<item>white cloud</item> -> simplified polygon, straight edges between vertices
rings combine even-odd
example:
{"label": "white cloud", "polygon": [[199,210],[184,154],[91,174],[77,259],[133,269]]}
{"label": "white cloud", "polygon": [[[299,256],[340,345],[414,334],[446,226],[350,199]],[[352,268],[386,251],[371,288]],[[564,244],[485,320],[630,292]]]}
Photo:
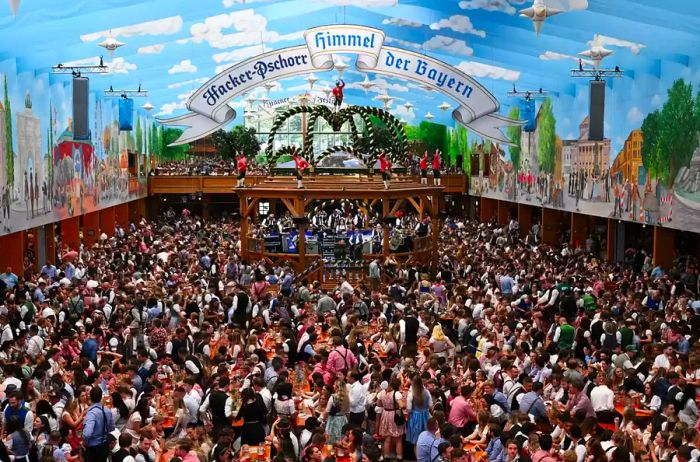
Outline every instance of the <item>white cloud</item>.
{"label": "white cloud", "polygon": [[404,105],[399,105],[391,112],[400,119],[404,119],[405,121],[410,122],[416,118],[415,109],[414,107],[410,112]]}
{"label": "white cloud", "polygon": [[[114,59],[110,62],[104,61],[103,64],[109,69],[110,73],[122,74],[126,74],[130,71],[136,70],[138,68],[135,64],[128,62],[122,56]],[[96,57],[87,58],[66,62],[61,63],[64,67],[79,66],[97,66],[100,62],[100,57],[94,56]]]}
{"label": "white cloud", "polygon": [[391,25],[401,27],[411,27],[418,28],[422,26],[422,23],[409,20],[405,19],[392,17],[393,18],[387,18],[382,21],[382,24],[387,25]]}
{"label": "white cloud", "polygon": [[664,103],[664,96],[660,94],[655,94],[650,101],[652,106],[654,109],[658,109],[662,107]]}
{"label": "white cloud", "polygon": [[151,36],[166,35],[171,35],[180,31],[184,22],[180,16],[174,16],[166,18],[135,24],[129,26],[119,27],[83,35],[79,36],[82,42],[92,42],[104,37],[111,35],[114,37],[125,37],[151,35]]}
{"label": "white cloud", "polygon": [[153,44],[155,45],[146,46],[138,48],[137,53],[140,54],[160,54],[166,46],[163,44]]}
{"label": "white cloud", "polygon": [[630,109],[627,115],[627,118],[628,122],[635,124],[640,122],[644,119],[644,115],[640,110],[639,108],[635,106]]}
{"label": "white cloud", "polygon": [[229,8],[235,5],[240,4],[245,4],[263,2],[267,2],[271,0],[223,0],[222,2],[223,6]]}
{"label": "white cloud", "polygon": [[191,60],[187,59],[188,60],[183,60],[179,63],[175,65],[167,71],[169,74],[186,73],[193,73],[198,71],[197,67],[192,64]]}
{"label": "white cloud", "polygon": [[212,58],[217,64],[226,62],[229,63],[238,62],[265,52],[271,50],[267,47],[258,45],[251,46],[240,48],[232,51],[213,54]]}
{"label": "white cloud", "polygon": [[[403,92],[401,93],[409,92],[408,86],[395,83],[391,83],[383,78],[377,78],[373,80],[368,80],[374,85],[367,90],[369,91],[382,94],[388,92]],[[348,83],[347,86],[348,88],[365,90],[362,86],[362,82],[357,81],[357,82]]]}
{"label": "white cloud", "polygon": [[169,89],[176,89],[185,86],[192,85],[196,85],[194,84],[200,85],[207,82],[209,79],[205,77],[201,77],[203,78],[199,78],[170,84],[166,87]]}
{"label": "white cloud", "polygon": [[385,43],[399,45],[408,48],[422,49],[422,45],[418,43],[408,41],[387,36],[385,39]]}
{"label": "white cloud", "polygon": [[[570,59],[578,63],[580,58],[576,56],[560,53],[551,51],[547,51],[539,55],[539,59],[547,61],[560,60]],[[591,61],[586,59],[581,59],[582,64],[591,65],[595,64]]]}
{"label": "white cloud", "polygon": [[318,2],[322,2],[338,6],[344,6],[367,7],[385,7],[394,6],[398,4],[398,0],[314,0]]}
{"label": "white cloud", "polygon": [[442,19],[436,23],[430,24],[430,29],[437,30],[445,28],[449,28],[455,32],[472,34],[484,38],[486,35],[485,31],[476,29],[472,23],[469,17],[462,15],[453,15],[448,19]]}
{"label": "white cloud", "polygon": [[[620,47],[629,48],[633,54],[638,55],[641,51],[646,45],[612,37],[598,34],[598,36],[603,46],[607,45],[612,46]],[[587,45],[591,46],[593,45],[593,41],[589,41]]]}
{"label": "white cloud", "polygon": [[195,93],[196,89],[194,89],[184,93],[178,94],[177,96],[178,100],[185,100],[189,99],[190,96]]}
{"label": "white cloud", "polygon": [[510,4],[508,0],[464,0],[459,3],[460,8],[469,10],[480,9],[488,11],[500,11],[512,15],[516,14],[516,9]]}
{"label": "white cloud", "polygon": [[546,2],[548,7],[565,11],[580,10],[588,9],[588,0],[549,0]]}
{"label": "white cloud", "polygon": [[512,81],[517,81],[520,77],[520,72],[499,67],[476,62],[470,61],[464,61],[459,64],[456,67],[471,76],[475,77],[497,79]]}
{"label": "white cloud", "polygon": [[267,20],[263,15],[257,14],[252,8],[209,17],[202,22],[193,24],[190,29],[191,38],[187,39],[181,39],[178,43],[192,42],[198,44],[204,42],[208,43],[212,48],[223,49],[234,47],[249,46],[262,43],[273,43],[281,41],[290,41],[297,40],[303,37],[303,30],[283,35],[276,32],[267,30]]}
{"label": "white cloud", "polygon": [[180,101],[176,102],[168,103],[162,105],[159,112],[154,115],[158,116],[164,116],[171,115],[177,110],[181,110],[186,109],[186,101]]}
{"label": "white cloud", "polygon": [[431,50],[449,53],[449,54],[458,55],[469,56],[473,55],[473,49],[467,45],[465,41],[441,35],[436,35],[429,40],[423,43],[423,48],[426,50]]}

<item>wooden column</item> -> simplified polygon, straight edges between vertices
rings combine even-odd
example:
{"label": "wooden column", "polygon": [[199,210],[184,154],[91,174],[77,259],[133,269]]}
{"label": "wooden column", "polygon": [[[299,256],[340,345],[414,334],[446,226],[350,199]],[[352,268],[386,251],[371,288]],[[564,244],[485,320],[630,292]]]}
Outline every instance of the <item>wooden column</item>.
{"label": "wooden column", "polygon": [[497,205],[498,209],[498,223],[502,225],[508,224],[510,219],[510,202],[504,201],[499,200]]}
{"label": "wooden column", "polygon": [[55,223],[50,223],[44,226],[45,245],[46,251],[46,262],[56,265],[56,254],[55,231]]}
{"label": "wooden column", "polygon": [[548,208],[542,208],[542,242],[551,245],[555,245],[557,240],[557,235],[558,221],[559,216],[558,211],[553,210]]}
{"label": "wooden column", "polygon": [[99,212],[95,211],[84,215],[82,219],[83,225],[82,224],[83,240],[86,246],[90,246],[99,239],[100,227]]}
{"label": "wooden column", "polygon": [[389,242],[389,236],[390,228],[389,224],[385,220],[389,217],[390,211],[390,198],[382,198],[382,206],[383,214],[382,218],[383,236],[383,254],[385,258],[388,257],[390,249]]}
{"label": "wooden column", "polygon": [[121,227],[125,232],[128,230],[129,218],[129,203],[123,203],[115,206],[115,220]]}
{"label": "wooden column", "polygon": [[[306,223],[297,225],[299,234],[297,244],[297,248],[299,255],[299,265],[298,272],[303,272],[306,268],[306,238],[305,234],[307,226]],[[295,208],[294,215],[297,219],[305,218],[304,212],[305,207],[304,200],[300,197],[296,197],[294,204]]]}
{"label": "wooden column", "polygon": [[574,248],[580,246],[585,248],[585,242],[588,236],[589,229],[588,217],[582,214],[571,212],[571,222],[570,243]]}
{"label": "wooden column", "polygon": [[525,237],[529,232],[532,228],[533,224],[533,210],[531,206],[523,203],[518,203],[518,220],[520,232],[521,237]]}
{"label": "wooden column", "polygon": [[99,218],[100,230],[110,237],[114,235],[114,229],[116,221],[116,212],[114,207],[109,207],[99,211]]}
{"label": "wooden column", "polygon": [[498,211],[498,204],[495,199],[485,198],[482,197],[480,200],[480,222],[489,222],[495,217],[497,217]]}
{"label": "wooden column", "polygon": [[131,220],[137,223],[141,220],[141,218],[146,216],[146,198],[142,198],[135,201],[132,201],[129,205],[129,216]]}
{"label": "wooden column", "polygon": [[654,264],[659,265],[666,270],[672,268],[675,250],[675,242],[676,230],[658,226],[654,226],[653,235],[653,260]]}
{"label": "wooden column", "polygon": [[61,240],[65,248],[66,244],[72,250],[78,250],[80,246],[80,240],[79,236],[80,228],[80,224],[79,217],[73,217],[61,221],[60,225],[61,229]]}
{"label": "wooden column", "polygon": [[26,246],[26,233],[23,231],[1,236],[0,237],[0,261],[0,271],[3,272],[9,267],[13,273],[19,276],[23,274],[24,270],[24,253]]}
{"label": "wooden column", "polygon": [[246,196],[239,193],[240,203],[240,228],[241,250],[241,259],[247,259],[249,254],[248,249],[248,239],[249,225],[247,213],[248,205],[248,201]]}
{"label": "wooden column", "polygon": [[615,259],[616,235],[615,231],[616,227],[616,223],[615,219],[608,218],[607,229],[607,241],[606,256],[608,261],[612,261]]}

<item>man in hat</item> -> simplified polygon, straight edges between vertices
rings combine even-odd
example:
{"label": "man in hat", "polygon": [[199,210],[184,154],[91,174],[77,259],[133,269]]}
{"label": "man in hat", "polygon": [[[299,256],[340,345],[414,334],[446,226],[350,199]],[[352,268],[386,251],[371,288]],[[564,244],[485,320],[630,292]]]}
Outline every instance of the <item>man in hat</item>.
{"label": "man in hat", "polygon": [[340,110],[343,101],[344,95],[344,91],[345,84],[344,80],[340,79],[336,83],[335,87],[331,90],[334,98],[334,109],[336,112]]}

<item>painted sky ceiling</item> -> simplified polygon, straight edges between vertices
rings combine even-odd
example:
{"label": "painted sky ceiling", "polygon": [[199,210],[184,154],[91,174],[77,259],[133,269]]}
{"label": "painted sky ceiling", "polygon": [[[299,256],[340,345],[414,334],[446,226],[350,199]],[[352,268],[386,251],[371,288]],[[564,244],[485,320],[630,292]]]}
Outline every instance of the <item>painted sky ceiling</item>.
{"label": "painted sky ceiling", "polygon": [[[595,34],[601,34],[604,46],[615,53],[604,61],[605,67],[621,66],[625,77],[608,82],[606,133],[613,141],[613,150],[618,151],[630,130],[639,126],[645,114],[663,105],[670,82],[680,77],[700,83],[700,2],[691,0],[545,0],[548,7],[567,11],[547,19],[538,38],[531,22],[516,13],[532,4],[529,0],[157,0],[88,0],[65,2],[50,0],[0,0],[0,60],[17,59],[18,72],[33,70],[44,74],[54,64],[96,64],[101,54],[113,71],[108,75],[91,77],[91,90],[135,88],[140,84],[149,91],[154,113],[167,117],[185,112],[185,99],[212,75],[237,62],[265,51],[302,43],[302,31],[315,26],[341,22],[367,25],[385,30],[388,44],[422,51],[447,62],[475,77],[501,101],[503,113],[514,103],[506,94],[515,86],[520,90],[543,88],[553,96],[558,134],[563,138],[574,138],[588,107],[587,80],[570,78],[569,71],[578,65],[578,53],[588,48]],[[376,85],[366,92],[360,85],[365,76],[349,68],[345,73],[347,101],[352,104],[382,105],[375,98],[386,91],[394,97],[395,114],[411,123],[419,122],[428,111],[435,115],[434,121],[452,125],[449,111],[437,107],[449,99],[402,81],[371,76]],[[310,88],[303,77],[283,81],[269,93],[270,99],[296,95]],[[126,44],[111,56],[97,44],[110,35]],[[313,87],[320,90],[336,80],[336,72],[317,74],[321,80]],[[410,101],[415,106],[410,112],[402,105]],[[241,108],[242,100],[232,104]],[[69,79],[55,75],[52,79]]]}

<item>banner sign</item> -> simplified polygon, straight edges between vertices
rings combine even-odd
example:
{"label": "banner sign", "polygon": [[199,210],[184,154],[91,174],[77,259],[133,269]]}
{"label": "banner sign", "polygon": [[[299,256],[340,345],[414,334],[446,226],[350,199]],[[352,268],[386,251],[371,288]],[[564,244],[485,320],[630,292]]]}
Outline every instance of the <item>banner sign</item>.
{"label": "banner sign", "polygon": [[186,106],[190,112],[179,117],[159,120],[162,124],[186,127],[182,135],[173,145],[185,144],[203,137],[217,130],[235,118],[237,112],[227,104],[230,100],[267,82],[317,72],[331,71],[334,67],[333,53],[349,53],[358,55],[356,65],[357,71],[379,74],[414,82],[442,93],[458,102],[458,107],[451,113],[456,121],[484,138],[506,144],[510,143],[499,128],[522,123],[499,115],[499,102],[485,88],[465,73],[450,65],[422,54],[394,47],[384,46],[385,33],[378,29],[354,25],[333,25],[314,28],[306,31],[304,35],[306,45],[291,47],[262,54],[232,66],[210,80],[190,96]]}

